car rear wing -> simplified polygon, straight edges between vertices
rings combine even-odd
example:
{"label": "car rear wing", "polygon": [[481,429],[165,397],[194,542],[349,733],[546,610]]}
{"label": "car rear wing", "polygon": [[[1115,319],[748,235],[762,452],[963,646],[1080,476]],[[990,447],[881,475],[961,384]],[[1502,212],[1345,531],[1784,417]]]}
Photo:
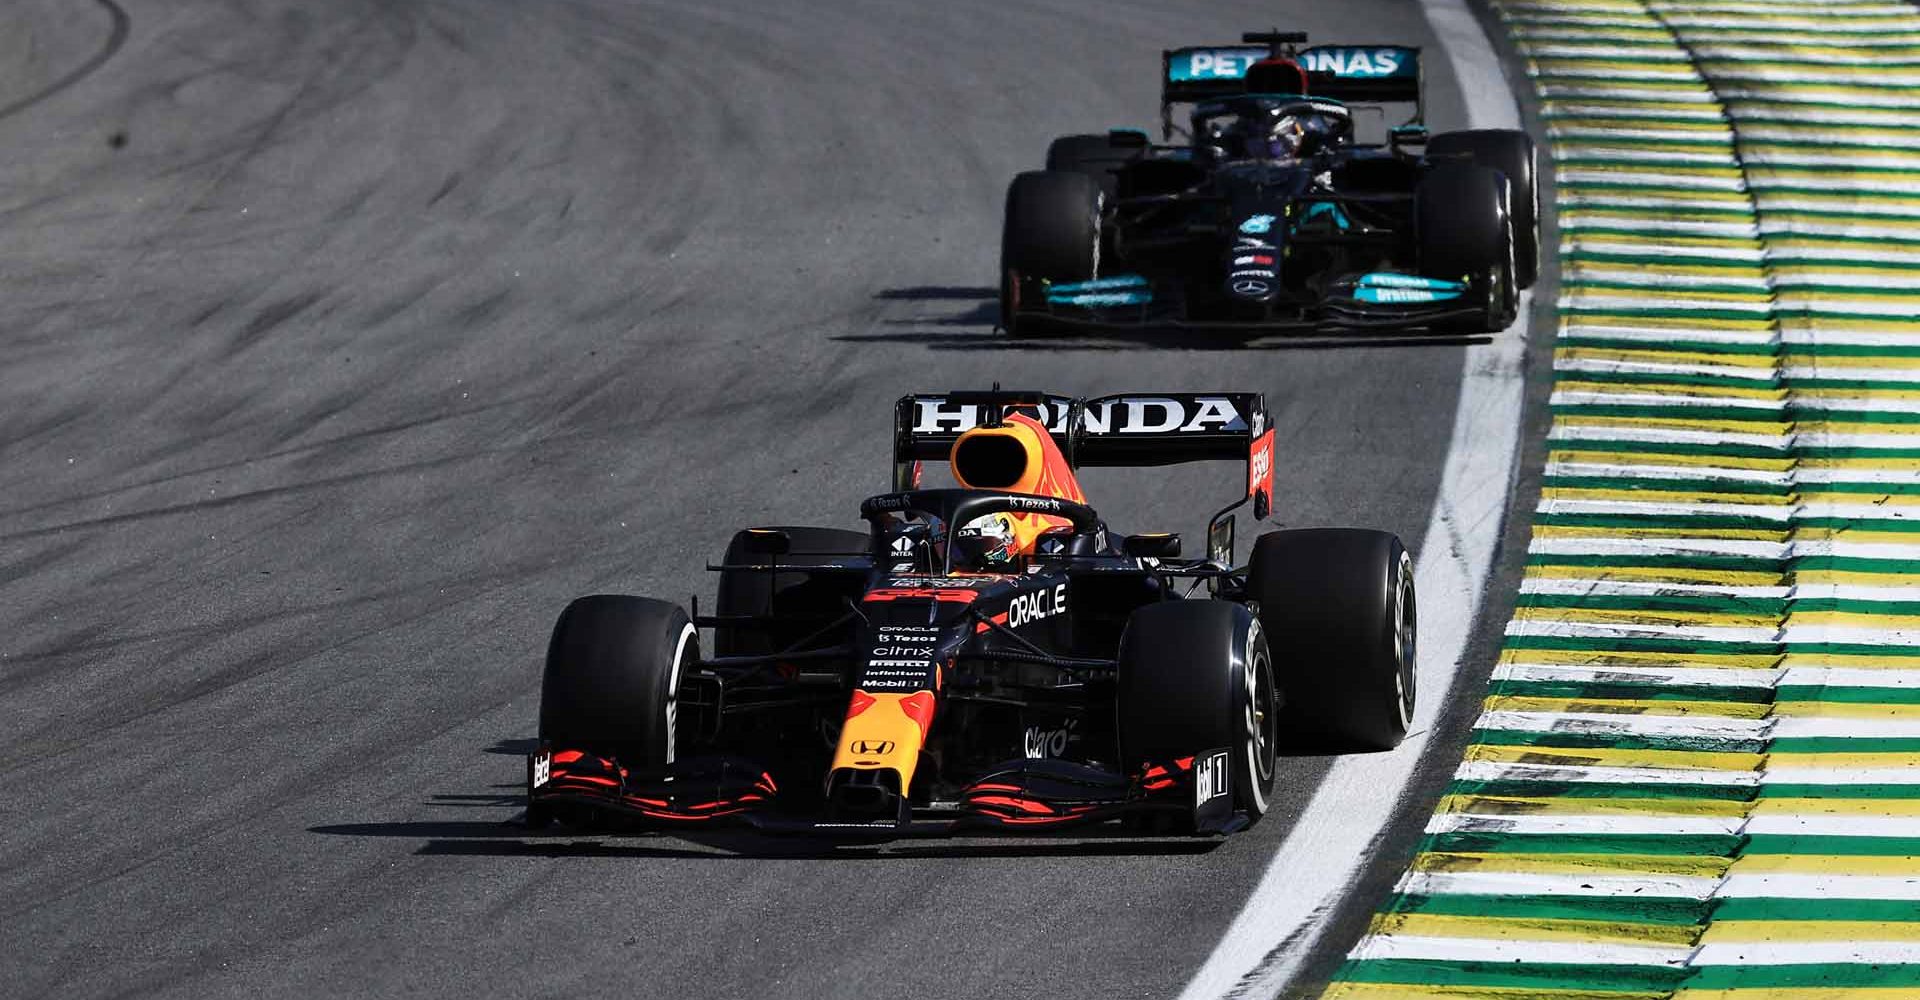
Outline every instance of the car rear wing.
{"label": "car rear wing", "polygon": [[1071,467],[1149,467],[1205,461],[1244,461],[1247,469],[1247,492],[1217,515],[1215,519],[1252,500],[1256,519],[1267,518],[1272,506],[1274,443],[1273,425],[1262,394],[1229,392],[1173,393],[1131,393],[1081,398],[1039,392],[1000,390],[907,395],[896,403],[893,453],[895,490],[916,488],[920,461],[947,459],[961,434],[976,427],[997,425],[1011,412],[1025,412],[1042,422]]}
{"label": "car rear wing", "polygon": [[1244,34],[1240,45],[1205,45],[1163,51],[1162,138],[1171,138],[1173,105],[1202,102],[1247,93],[1246,76],[1252,64],[1271,57],[1292,58],[1307,74],[1307,96],[1326,98],[1350,104],[1413,103],[1415,113],[1405,124],[1416,125],[1424,122],[1423,79],[1419,47],[1390,45],[1326,45],[1301,48],[1308,35],[1300,32]]}

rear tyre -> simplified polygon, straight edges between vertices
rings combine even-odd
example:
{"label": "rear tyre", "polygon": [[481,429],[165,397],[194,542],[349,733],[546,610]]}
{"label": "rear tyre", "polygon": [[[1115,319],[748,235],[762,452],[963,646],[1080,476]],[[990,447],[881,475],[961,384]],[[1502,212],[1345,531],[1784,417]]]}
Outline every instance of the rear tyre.
{"label": "rear tyre", "polygon": [[[759,572],[748,570],[723,570],[720,575],[717,595],[718,615],[763,617],[777,612],[791,622],[780,626],[753,628],[716,628],[714,648],[719,656],[762,655],[779,651],[827,624],[812,618],[844,614],[846,588],[804,572]],[[736,532],[723,557],[723,565],[772,565],[810,556],[866,554],[871,548],[868,533],[838,528],[793,526],[776,528],[789,536],[789,553],[776,557],[750,551],[748,531]]]}
{"label": "rear tyre", "polygon": [[1009,187],[1004,217],[1001,256],[1001,326],[1017,337],[1043,332],[1045,328],[1020,315],[1019,296],[1022,281],[1044,280],[1067,283],[1093,280],[1099,270],[1105,197],[1097,181],[1083,173],[1059,171],[1019,173]]}
{"label": "rear tyre", "polygon": [[1283,695],[1282,730],[1288,741],[1319,750],[1385,750],[1398,746],[1411,725],[1417,694],[1416,613],[1412,559],[1396,535],[1360,529],[1305,529],[1268,533],[1256,542],[1249,569],[1248,594],[1276,652],[1276,672]]}
{"label": "rear tyre", "polygon": [[1253,823],[1266,813],[1274,780],[1278,727],[1278,696],[1268,642],[1259,622],[1244,606],[1225,601],[1181,600],[1146,605],[1132,612],[1120,640],[1117,670],[1116,723],[1122,765],[1131,769],[1149,761],[1164,762],[1223,747],[1230,750],[1234,805]]}
{"label": "rear tyre", "polygon": [[1486,304],[1481,315],[1434,324],[1437,330],[1460,333],[1495,333],[1511,324],[1517,307],[1514,274],[1514,248],[1508,208],[1508,183],[1502,174],[1490,168],[1458,164],[1444,164],[1433,169],[1415,188],[1415,232],[1421,272],[1429,277],[1468,283],[1471,294]]}
{"label": "rear tyre", "polygon": [[686,612],[666,602],[637,597],[600,595],[576,599],[563,611],[552,633],[543,679],[539,731],[542,743],[616,758],[629,768],[658,770],[673,761],[677,745],[676,704],[681,675],[699,660],[698,635]]}
{"label": "rear tyre", "polygon": [[1507,178],[1514,249],[1514,281],[1517,289],[1531,288],[1537,279],[1539,267],[1539,203],[1535,146],[1530,136],[1519,130],[1485,129],[1445,133],[1432,137],[1426,148],[1427,156],[1463,156],[1472,164],[1496,170]]}

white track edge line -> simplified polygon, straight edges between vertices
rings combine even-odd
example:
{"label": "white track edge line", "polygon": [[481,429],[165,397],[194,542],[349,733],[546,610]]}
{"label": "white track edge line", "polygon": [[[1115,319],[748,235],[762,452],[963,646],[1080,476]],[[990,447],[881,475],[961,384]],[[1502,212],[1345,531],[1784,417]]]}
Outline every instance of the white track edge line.
{"label": "white track edge line", "polygon": [[[1335,760],[1239,913],[1180,996],[1184,1000],[1274,995],[1296,974],[1373,853],[1420,762],[1443,707],[1450,701],[1498,551],[1517,463],[1526,347],[1531,331],[1532,295],[1522,295],[1518,323],[1483,349],[1466,349],[1461,389],[1432,517],[1417,553],[1416,582],[1422,614],[1419,706],[1412,731],[1401,747],[1390,753],[1344,756]],[[1429,26],[1447,54],[1466,105],[1469,128],[1522,128],[1519,108],[1502,62],[1466,0],[1421,0]]]}

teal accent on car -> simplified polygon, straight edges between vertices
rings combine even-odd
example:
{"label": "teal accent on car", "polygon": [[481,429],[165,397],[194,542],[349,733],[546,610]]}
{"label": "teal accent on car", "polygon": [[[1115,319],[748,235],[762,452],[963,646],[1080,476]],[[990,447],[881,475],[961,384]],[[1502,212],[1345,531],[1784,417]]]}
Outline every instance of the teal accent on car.
{"label": "teal accent on car", "polygon": [[1423,290],[1459,294],[1465,292],[1466,284],[1459,282],[1393,272],[1377,272],[1364,275],[1355,283],[1359,287],[1391,288]]}
{"label": "teal accent on car", "polygon": [[1419,276],[1393,273],[1372,273],[1363,276],[1355,283],[1353,297],[1356,301],[1386,304],[1417,304],[1441,302],[1457,299],[1466,292],[1466,287],[1463,283]]}
{"label": "teal accent on car", "polygon": [[1268,57],[1270,49],[1264,46],[1256,47],[1200,47],[1176,50],[1170,54],[1168,62],[1168,80],[1175,83],[1242,79],[1253,63]]}
{"label": "teal accent on car", "polygon": [[1051,284],[1047,288],[1047,293],[1050,297],[1056,295],[1067,295],[1128,289],[1143,289],[1149,286],[1148,279],[1140,275],[1118,275],[1084,282]]}
{"label": "teal accent on car", "polygon": [[1331,216],[1334,226],[1343,231],[1349,229],[1351,224],[1349,219],[1341,208],[1336,204],[1321,202],[1309,204],[1300,221],[1302,225],[1322,216]]}
{"label": "teal accent on car", "polygon": [[1085,282],[1050,285],[1046,290],[1046,299],[1049,305],[1091,308],[1142,305],[1150,303],[1154,298],[1148,280],[1141,275],[1118,275]]}
{"label": "teal accent on car", "polygon": [[1347,79],[1373,79],[1410,78],[1418,76],[1418,49],[1399,46],[1317,46],[1300,51],[1294,58],[1302,67],[1313,73],[1324,73]]}
{"label": "teal accent on car", "polygon": [[1050,305],[1060,305],[1080,307],[1109,307],[1143,305],[1151,303],[1153,298],[1150,290],[1141,289],[1115,292],[1072,294],[1065,295],[1054,293],[1048,293],[1047,300]]}

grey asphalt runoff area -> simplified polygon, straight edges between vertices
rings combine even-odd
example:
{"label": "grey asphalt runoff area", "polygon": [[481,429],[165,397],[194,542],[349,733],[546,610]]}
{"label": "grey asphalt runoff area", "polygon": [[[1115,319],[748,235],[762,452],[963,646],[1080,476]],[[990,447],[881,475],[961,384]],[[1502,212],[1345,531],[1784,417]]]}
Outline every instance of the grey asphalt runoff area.
{"label": "grey asphalt runoff area", "polygon": [[[1238,388],[1265,391],[1279,424],[1279,525],[1352,524],[1424,536],[1469,343],[1429,339],[1265,341],[1241,349],[1182,338],[1011,343],[991,332],[1002,193],[1057,134],[1154,123],[1160,49],[1281,25],[1331,40],[1434,45],[1414,0],[961,3],[585,0],[9,0],[0,6],[0,857],[0,994],[11,997],[620,996],[725,997],[1163,997],[1177,991],[1233,916],[1327,763],[1285,759],[1277,810],[1250,834],[1217,841],[973,840],[830,849],[736,838],[524,838],[515,825],[547,631],[567,599],[590,592],[711,596],[703,564],[748,523],[855,524],[858,499],[887,487],[890,403],[904,392],[1004,384],[1069,392]],[[1120,529],[1199,531],[1243,471],[1225,466],[1088,473],[1090,499]],[[1434,49],[1426,71],[1435,126],[1463,120],[1446,61]]]}

